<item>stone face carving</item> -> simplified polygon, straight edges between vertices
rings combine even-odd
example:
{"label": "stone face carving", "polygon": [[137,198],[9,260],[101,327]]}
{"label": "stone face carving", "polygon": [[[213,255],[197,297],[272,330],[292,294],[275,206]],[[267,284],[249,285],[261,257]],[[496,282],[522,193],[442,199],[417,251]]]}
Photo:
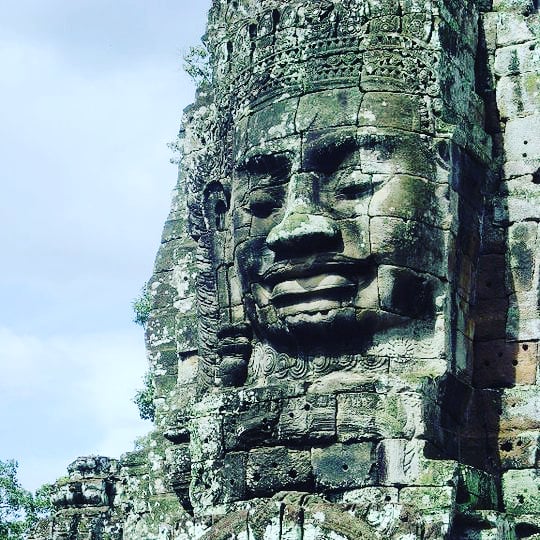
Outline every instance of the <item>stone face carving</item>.
{"label": "stone face carving", "polygon": [[[435,297],[438,276],[442,263],[438,247],[444,242],[443,221],[448,221],[443,188],[436,183],[434,161],[426,140],[416,134],[395,134],[356,127],[361,97],[357,89],[342,89],[330,93],[326,91],[265,107],[257,112],[246,143],[238,150],[231,191],[231,215],[235,262],[247,315],[259,339],[291,350],[328,356],[341,353],[360,354],[368,349],[374,333],[405,324],[404,317],[433,321],[436,314]],[[336,117],[348,107],[352,110],[346,126],[332,127],[319,115]],[[430,269],[417,254],[429,247],[434,259]],[[291,112],[303,132],[287,125]],[[393,278],[383,279],[382,273],[389,267],[394,267]],[[392,301],[400,293],[411,297]],[[267,120],[259,127],[257,117]],[[391,108],[393,95],[386,96]],[[388,301],[381,307],[379,296]],[[293,132],[281,136],[284,128]]]}
{"label": "stone face carving", "polygon": [[180,179],[150,288],[156,299],[146,334],[156,396],[156,430],[140,452],[125,455],[114,468],[93,458],[79,460],[70,469],[70,483],[58,486],[56,540],[83,515],[97,538],[139,539],[301,540],[406,539],[534,538],[540,531],[537,452],[539,436],[536,378],[538,355],[538,215],[536,198],[540,161],[534,130],[538,123],[538,6],[529,0],[496,1],[418,0],[213,0],[205,42],[210,52],[211,84],[200,89],[195,104],[186,110],[181,139]]}

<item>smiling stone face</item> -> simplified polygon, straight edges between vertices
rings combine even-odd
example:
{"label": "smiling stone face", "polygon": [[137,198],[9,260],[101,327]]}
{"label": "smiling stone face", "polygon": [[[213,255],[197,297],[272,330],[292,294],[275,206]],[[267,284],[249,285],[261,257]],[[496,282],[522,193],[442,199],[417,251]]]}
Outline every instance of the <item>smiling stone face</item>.
{"label": "smiling stone face", "polygon": [[[238,131],[235,140],[236,156],[231,199],[235,261],[248,316],[260,336],[272,343],[293,344],[303,350],[327,348],[330,336],[332,349],[349,348],[358,351],[358,343],[368,342],[376,331],[403,324],[408,317],[424,319],[434,316],[434,280],[441,275],[444,218],[441,209],[445,187],[436,182],[434,159],[429,139],[419,134],[384,126],[376,129],[357,125],[361,111],[357,90],[323,92],[268,105],[251,116],[247,141]],[[397,300],[396,291],[406,281],[411,302]]]}

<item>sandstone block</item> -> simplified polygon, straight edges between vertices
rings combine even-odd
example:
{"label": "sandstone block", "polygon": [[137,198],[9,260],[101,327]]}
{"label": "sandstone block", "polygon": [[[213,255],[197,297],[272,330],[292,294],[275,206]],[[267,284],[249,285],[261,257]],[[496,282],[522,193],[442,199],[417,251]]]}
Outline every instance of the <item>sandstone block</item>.
{"label": "sandstone block", "polygon": [[254,113],[249,120],[247,136],[249,144],[254,145],[258,145],[270,140],[283,138],[295,133],[295,125],[294,120],[297,112],[298,102],[297,97],[276,102],[269,108],[265,108]]}
{"label": "sandstone block", "polygon": [[510,302],[508,312],[506,330],[506,336],[508,340],[525,341],[536,340],[540,334],[540,307],[538,303],[538,291],[519,292],[510,296]]}
{"label": "sandstone block", "polygon": [[504,286],[505,282],[505,258],[503,254],[488,254],[486,255],[481,255],[478,262],[477,279],[477,298],[483,299],[498,298],[504,298],[507,294]]}
{"label": "sandstone block", "polygon": [[338,489],[363,487],[374,483],[375,479],[374,457],[373,453],[374,445],[370,442],[345,445],[338,443],[325,448],[312,448],[311,456],[315,481],[317,486],[321,489]]}
{"label": "sandstone block", "polygon": [[454,481],[457,473],[457,463],[453,461],[428,459],[425,455],[425,441],[417,440],[410,441],[402,439],[388,439],[381,442],[377,447],[378,481],[383,486],[401,485],[424,486],[444,486]]}
{"label": "sandstone block", "polygon": [[332,127],[351,125],[349,126],[355,126],[357,122],[359,108],[362,95],[357,88],[344,88],[340,89],[330,90],[314,93],[300,98],[298,109],[295,120],[296,124],[296,129],[300,132],[310,129],[324,129]]}
{"label": "sandstone block", "polygon": [[246,470],[246,484],[248,493],[254,495],[272,494],[281,491],[294,489],[298,490],[307,489],[312,479],[312,470],[309,451],[303,451],[291,450],[284,447],[254,449],[248,454]]}
{"label": "sandstone block", "polygon": [[[386,180],[381,178],[382,186],[376,189],[369,206],[369,215],[393,217],[418,221],[441,228],[449,228],[448,201],[445,196],[448,190],[447,186],[441,186],[423,179],[406,175],[399,175]],[[374,177],[374,183],[377,184],[377,177]]]}
{"label": "sandstone block", "polygon": [[284,401],[277,428],[277,438],[284,442],[291,441],[331,439],[336,435],[336,397],[331,395],[308,394],[305,398],[295,398]]}
{"label": "sandstone block", "polygon": [[502,12],[499,16],[497,27],[497,46],[504,46],[521,43],[533,40],[535,36],[532,31],[532,25],[537,21],[525,19],[523,15],[519,15],[515,13],[508,13]]}
{"label": "sandstone block", "polygon": [[[405,266],[420,272],[427,272],[439,277],[444,277],[447,272],[444,262],[444,253],[448,238],[448,233],[414,221],[408,221],[397,218],[383,217],[373,217],[370,221],[370,229],[371,251],[381,263],[398,266]],[[417,250],[419,239],[423,242],[423,250]]]}
{"label": "sandstone block", "polygon": [[[537,71],[540,64],[540,52],[537,48],[535,42],[531,42],[498,48],[495,52],[495,62],[494,66],[495,74],[501,77],[520,74]],[[532,0],[524,0],[529,3]]]}
{"label": "sandstone block", "polygon": [[504,504],[507,512],[514,515],[527,514],[540,514],[540,474],[538,470],[529,470],[511,470],[504,473],[502,479]]}
{"label": "sandstone block", "polygon": [[525,469],[538,467],[538,450],[540,442],[540,432],[536,431],[518,431],[514,433],[502,434],[498,441],[501,465],[505,470],[510,469]]}
{"label": "sandstone block", "polygon": [[512,434],[523,432],[540,430],[540,397],[535,387],[516,387],[503,391],[501,398],[501,406],[502,412],[500,417],[499,426],[500,433],[502,437]]}
{"label": "sandstone block", "polygon": [[540,137],[537,136],[540,131],[540,114],[536,113],[522,118],[516,118],[508,121],[505,133],[505,150],[508,161],[528,161],[540,159]]}
{"label": "sandstone block", "polygon": [[386,438],[411,438],[416,434],[423,432],[423,421],[421,417],[421,397],[417,394],[411,393],[389,394],[365,393],[345,393],[338,395],[337,427],[338,441],[345,442]]}
{"label": "sandstone block", "polygon": [[485,342],[476,342],[474,348],[475,357],[474,380],[475,386],[485,388],[492,387],[508,387],[518,384],[533,385],[536,381],[536,375],[538,360],[537,342],[507,342],[503,340],[493,340]]}
{"label": "sandstone block", "polygon": [[538,109],[538,101],[540,97],[540,76],[535,72],[512,76],[505,76],[501,78],[497,86],[497,101],[501,119],[510,119],[517,116],[530,115],[534,114]]}

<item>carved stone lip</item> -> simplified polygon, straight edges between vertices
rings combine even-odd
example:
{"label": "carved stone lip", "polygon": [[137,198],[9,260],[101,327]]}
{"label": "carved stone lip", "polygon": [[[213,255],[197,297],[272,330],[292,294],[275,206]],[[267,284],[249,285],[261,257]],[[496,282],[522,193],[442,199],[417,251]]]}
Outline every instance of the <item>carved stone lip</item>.
{"label": "carved stone lip", "polygon": [[326,273],[318,275],[279,282],[275,285],[270,296],[272,301],[295,297],[301,297],[324,294],[332,291],[336,292],[355,288],[358,283],[340,274],[332,273]]}
{"label": "carved stone lip", "polygon": [[331,275],[337,275],[347,278],[354,276],[362,276],[368,274],[369,261],[366,259],[355,259],[337,254],[327,254],[325,255],[316,255],[299,259],[292,259],[278,262],[271,266],[262,276],[262,280],[272,289],[279,283],[300,279],[305,279],[316,276]]}

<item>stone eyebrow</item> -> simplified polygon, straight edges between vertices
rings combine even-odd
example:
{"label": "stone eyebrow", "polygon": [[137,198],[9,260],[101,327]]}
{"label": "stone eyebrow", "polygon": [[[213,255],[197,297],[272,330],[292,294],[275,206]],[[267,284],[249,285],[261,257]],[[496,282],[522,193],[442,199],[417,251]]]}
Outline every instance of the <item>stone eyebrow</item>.
{"label": "stone eyebrow", "polygon": [[237,172],[262,175],[276,175],[285,172],[289,168],[291,156],[286,152],[273,153],[269,152],[267,153],[258,151],[248,154],[239,162],[235,168]]}
{"label": "stone eyebrow", "polygon": [[359,141],[355,134],[352,134],[344,137],[322,138],[309,144],[305,154],[305,165],[326,172],[331,172],[336,170],[350,154],[359,148]]}
{"label": "stone eyebrow", "polygon": [[357,136],[357,148],[368,148],[385,150],[386,152],[390,153],[394,152],[398,143],[395,136],[376,134],[362,134]]}

